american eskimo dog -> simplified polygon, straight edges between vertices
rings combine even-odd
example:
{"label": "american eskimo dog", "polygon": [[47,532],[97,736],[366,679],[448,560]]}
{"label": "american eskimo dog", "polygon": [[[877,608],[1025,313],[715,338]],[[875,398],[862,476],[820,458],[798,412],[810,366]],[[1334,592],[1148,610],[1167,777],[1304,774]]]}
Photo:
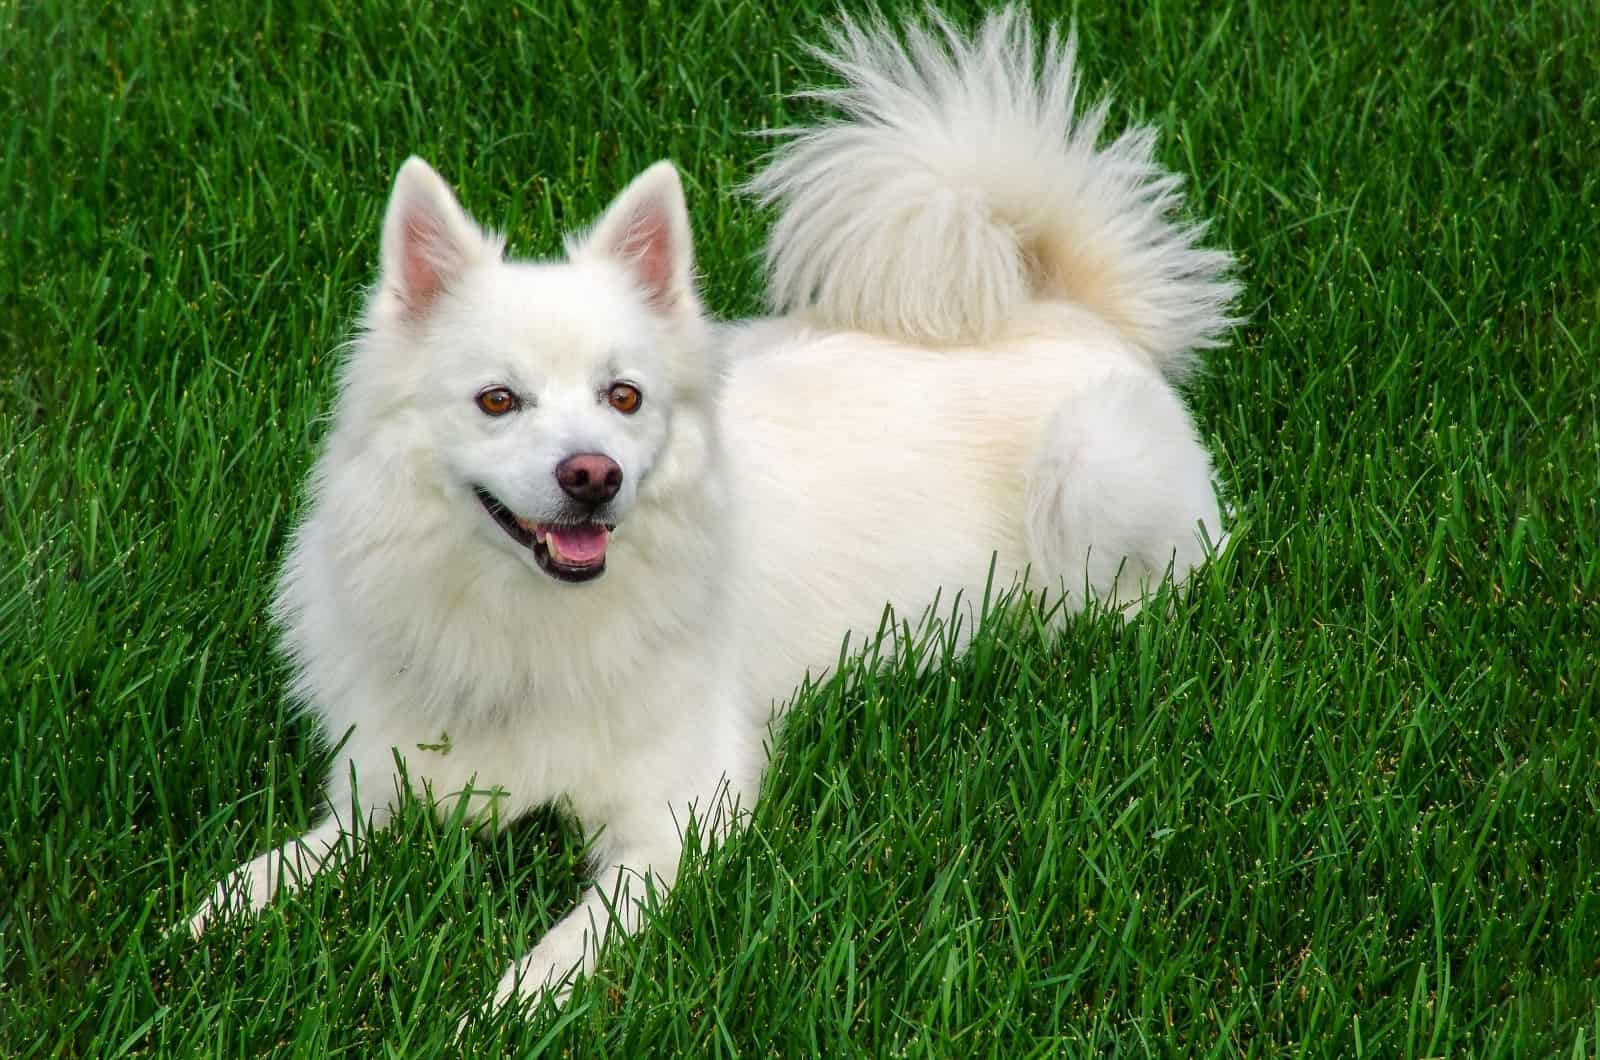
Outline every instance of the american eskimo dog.
{"label": "american eskimo dog", "polygon": [[1022,13],[1008,8],[966,35],[936,14],[898,34],[882,24],[845,21],[820,53],[840,83],[818,94],[835,116],[789,133],[750,187],[777,215],[765,253],[773,317],[720,328],[709,321],[696,290],[690,224],[677,170],[664,161],[641,173],[558,262],[507,260],[500,238],[474,224],[433,169],[414,157],[399,170],[383,224],[380,273],[341,373],[332,422],[281,574],[274,611],[294,673],[292,692],[338,749],[322,817],[303,836],[227,874],[189,923],[197,934],[228,909],[255,909],[320,869],[343,835],[384,827],[400,794],[397,752],[413,787],[504,822],[547,802],[565,805],[595,839],[593,887],[505,976],[495,1000],[546,993],[560,1001],[611,933],[635,929],[646,893],[672,885],[690,813],[715,833],[754,803],[775,706],[836,661],[845,634],[877,631],[886,605],[914,619],[940,600],[978,600],[991,577],[1063,593],[1070,610],[1090,598],[1129,601],[1166,575],[1183,579],[1221,536],[1210,461],[1175,386],[1231,325],[1230,256],[1199,245],[1200,228],[1177,217],[1180,180],[1154,162],[1151,129],[1104,137],[1106,106],[1080,103],[1072,39],[1036,36]]}

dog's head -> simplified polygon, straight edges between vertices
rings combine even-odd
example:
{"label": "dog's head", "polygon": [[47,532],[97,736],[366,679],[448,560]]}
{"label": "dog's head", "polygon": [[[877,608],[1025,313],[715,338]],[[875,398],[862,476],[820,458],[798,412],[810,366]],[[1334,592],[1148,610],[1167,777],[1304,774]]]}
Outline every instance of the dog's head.
{"label": "dog's head", "polygon": [[395,459],[425,465],[405,473],[435,477],[453,524],[560,582],[585,582],[604,572],[609,538],[651,494],[704,470],[704,422],[716,373],[709,361],[710,338],[694,286],[690,229],[678,175],[670,163],[657,163],[634,180],[588,233],[569,239],[565,262],[535,263],[504,260],[501,240],[474,225],[437,172],[414,157],[400,169],[384,220],[381,271],[344,384],[340,416],[365,419],[366,435]]}

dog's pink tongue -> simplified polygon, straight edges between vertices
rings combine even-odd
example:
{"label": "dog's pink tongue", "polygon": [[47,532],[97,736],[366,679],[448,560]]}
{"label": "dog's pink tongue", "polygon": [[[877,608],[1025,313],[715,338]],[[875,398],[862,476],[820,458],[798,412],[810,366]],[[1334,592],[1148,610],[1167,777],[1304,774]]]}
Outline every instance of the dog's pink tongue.
{"label": "dog's pink tongue", "polygon": [[566,564],[581,566],[591,565],[603,559],[607,548],[608,532],[604,526],[596,524],[578,526],[552,526],[547,529],[547,543],[554,557]]}

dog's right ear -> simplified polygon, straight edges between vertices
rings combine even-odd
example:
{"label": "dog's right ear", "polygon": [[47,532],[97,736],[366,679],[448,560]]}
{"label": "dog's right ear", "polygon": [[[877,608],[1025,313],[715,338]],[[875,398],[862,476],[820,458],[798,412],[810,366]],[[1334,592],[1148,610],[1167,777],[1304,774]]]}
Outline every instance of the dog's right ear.
{"label": "dog's right ear", "polygon": [[398,298],[403,316],[414,321],[426,315],[442,293],[450,288],[468,268],[493,254],[495,245],[461,208],[447,183],[422,159],[413,155],[400,167],[386,211],[382,239],[382,285]]}

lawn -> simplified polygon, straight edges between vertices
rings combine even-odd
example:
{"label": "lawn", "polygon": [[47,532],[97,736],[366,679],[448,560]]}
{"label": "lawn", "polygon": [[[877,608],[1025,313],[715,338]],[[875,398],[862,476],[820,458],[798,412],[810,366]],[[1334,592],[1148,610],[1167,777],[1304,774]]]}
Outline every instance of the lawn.
{"label": "lawn", "polygon": [[[1089,86],[1163,131],[1161,157],[1189,179],[1195,210],[1239,256],[1248,318],[1190,393],[1234,509],[1232,547],[1185,593],[1133,623],[1092,615],[1049,635],[1026,617],[989,625],[970,656],[919,672],[852,667],[799,701],[750,832],[691,865],[652,926],[610,954],[565,1012],[479,1024],[468,1050],[603,1055],[1589,1056],[1600,1031],[1600,4],[1189,3],[1073,5]],[[757,311],[763,216],[737,194],[765,147],[747,133],[810,113],[780,96],[818,73],[799,41],[817,38],[833,2],[191,3],[0,0],[0,1051],[8,1056],[436,1054],[513,958],[570,905],[582,881],[581,838],[553,815],[476,839],[412,804],[370,858],[198,943],[168,935],[224,869],[301,829],[313,815],[325,762],[289,709],[263,609],[330,397],[337,354],[377,262],[377,224],[394,170],[413,151],[428,157],[519,254],[546,255],[650,160],[673,156],[686,175],[708,305],[727,317]]]}

